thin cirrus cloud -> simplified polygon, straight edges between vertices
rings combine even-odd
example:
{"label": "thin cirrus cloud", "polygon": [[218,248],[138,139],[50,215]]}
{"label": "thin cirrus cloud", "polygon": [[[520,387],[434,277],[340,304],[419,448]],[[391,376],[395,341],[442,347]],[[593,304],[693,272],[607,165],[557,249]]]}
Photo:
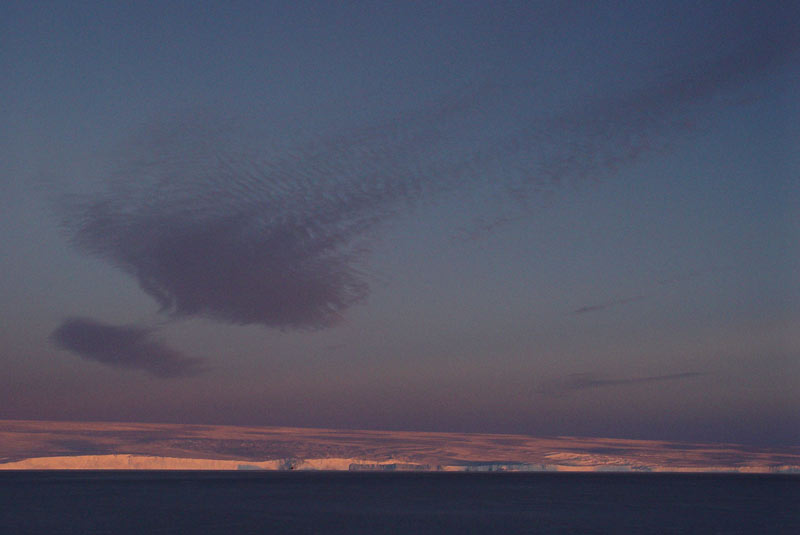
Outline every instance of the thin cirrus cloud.
{"label": "thin cirrus cloud", "polygon": [[[712,275],[730,271],[729,267],[713,267],[709,268],[691,270],[677,273],[669,277],[663,278],[656,281],[658,285],[663,286],[686,282],[695,280]],[[621,305],[633,303],[646,299],[646,295],[635,295],[633,296],[608,300],[603,302],[582,306],[571,311],[570,314],[575,315],[579,315],[593,312],[597,312]]]}
{"label": "thin cirrus cloud", "polygon": [[[72,204],[64,223],[74,245],[126,272],[173,318],[205,317],[232,324],[255,324],[278,329],[317,329],[335,325],[347,309],[365,300],[370,290],[363,268],[371,234],[392,216],[423,200],[432,201],[453,191],[488,184],[519,199],[569,180],[606,174],[667,143],[710,98],[769,71],[797,47],[797,38],[767,33],[739,40],[725,51],[674,66],[648,84],[625,93],[584,102],[563,113],[508,122],[508,107],[499,88],[477,87],[420,108],[324,136],[275,144],[252,135],[211,113],[181,118],[145,129],[117,165],[105,191]],[[148,333],[118,337],[116,344],[134,344],[127,354],[133,357]],[[494,106],[506,113],[492,128],[485,128],[486,112]],[[57,341],[75,329],[75,320],[67,320],[53,335]],[[576,309],[576,315],[627,302],[631,299]],[[86,356],[86,350],[62,341],[59,346]],[[180,357],[159,347],[168,362],[182,362]],[[101,350],[93,360],[112,363]]]}
{"label": "thin cirrus cloud", "polygon": [[[582,306],[571,311],[570,314],[577,315],[601,311],[618,306],[638,302],[647,298],[643,295],[637,295],[628,297],[609,300],[603,302]],[[710,268],[706,269],[698,269],[676,274],[667,278],[660,279],[656,282],[662,286],[695,280],[712,274],[724,272],[730,270],[730,268]]]}
{"label": "thin cirrus cloud", "polygon": [[611,307],[627,304],[643,300],[645,297],[641,295],[634,296],[620,299],[611,300],[596,304],[583,306],[576,309],[571,312],[574,315],[586,314],[586,313],[602,311]]}
{"label": "thin cirrus cloud", "polygon": [[579,373],[571,374],[566,377],[543,384],[539,390],[540,393],[555,395],[568,393],[574,391],[614,387],[622,387],[683,380],[697,378],[708,374],[701,372],[684,372],[680,373],[632,378],[606,378],[594,373]]}
{"label": "thin cirrus cloud", "polygon": [[202,371],[200,359],[186,356],[155,339],[151,329],[137,327],[108,325],[84,318],[68,318],[51,334],[51,339],[57,347],[73,352],[85,359],[116,368],[143,371],[153,376],[164,378],[174,378],[194,375]]}

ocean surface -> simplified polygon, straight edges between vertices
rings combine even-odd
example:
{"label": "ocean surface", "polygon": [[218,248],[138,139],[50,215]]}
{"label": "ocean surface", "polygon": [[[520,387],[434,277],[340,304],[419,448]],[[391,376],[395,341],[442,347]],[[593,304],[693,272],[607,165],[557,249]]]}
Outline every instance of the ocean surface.
{"label": "ocean surface", "polygon": [[26,472],[0,472],[0,534],[130,534],[355,533],[613,533],[800,534],[800,475],[741,475],[484,473],[169,472]]}

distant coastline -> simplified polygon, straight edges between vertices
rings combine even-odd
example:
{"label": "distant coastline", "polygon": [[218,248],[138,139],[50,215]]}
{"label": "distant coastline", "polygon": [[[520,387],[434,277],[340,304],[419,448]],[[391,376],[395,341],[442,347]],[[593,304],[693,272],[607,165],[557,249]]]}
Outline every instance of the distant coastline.
{"label": "distant coastline", "polygon": [[571,465],[516,463],[476,463],[452,465],[427,465],[388,461],[376,461],[349,458],[293,459],[258,461],[165,457],[123,454],[66,456],[38,457],[0,464],[0,470],[146,470],[239,471],[245,470],[258,471],[357,471],[380,472],[580,472],[621,472],[712,473],[748,473],[759,474],[776,473],[785,474],[789,473],[800,474],[800,466],[761,466],[755,465],[741,466],[676,467],[612,465]]}
{"label": "distant coastline", "polygon": [[583,437],[535,437],[520,435],[478,434],[297,428],[216,426],[135,423],[19,421],[0,420],[0,470],[190,470],[355,471],[526,472],[664,472],[689,473],[800,473],[800,448],[765,449],[733,444],[709,444]]}

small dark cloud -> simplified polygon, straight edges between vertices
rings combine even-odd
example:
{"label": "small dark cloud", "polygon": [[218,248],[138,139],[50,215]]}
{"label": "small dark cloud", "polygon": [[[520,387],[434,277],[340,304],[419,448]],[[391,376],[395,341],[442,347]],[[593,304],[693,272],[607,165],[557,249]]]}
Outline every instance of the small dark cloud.
{"label": "small dark cloud", "polygon": [[579,373],[571,374],[565,377],[545,384],[539,389],[539,393],[554,394],[562,394],[579,390],[638,385],[681,380],[699,377],[708,374],[701,372],[685,372],[681,373],[633,378],[606,378],[594,373]]}
{"label": "small dark cloud", "polygon": [[639,295],[625,298],[612,300],[592,305],[586,305],[572,311],[571,314],[583,314],[591,312],[595,312],[607,309],[611,307],[622,305],[643,300],[644,296]]}
{"label": "small dark cloud", "polygon": [[202,371],[200,359],[187,357],[177,351],[166,346],[152,337],[152,330],[144,328],[108,325],[84,318],[67,318],[51,335],[51,340],[57,347],[74,353],[82,358],[117,368],[140,370],[157,377],[168,378],[190,376]]}

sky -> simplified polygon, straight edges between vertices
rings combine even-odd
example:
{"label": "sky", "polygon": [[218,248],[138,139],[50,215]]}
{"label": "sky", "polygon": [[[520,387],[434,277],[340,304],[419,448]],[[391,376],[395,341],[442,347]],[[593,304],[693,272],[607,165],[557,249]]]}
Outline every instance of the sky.
{"label": "sky", "polygon": [[800,13],[792,2],[372,2],[354,5],[331,2],[11,2],[0,7],[0,352],[0,418],[129,421],[566,435],[742,443],[775,447],[800,443],[800,96]]}

